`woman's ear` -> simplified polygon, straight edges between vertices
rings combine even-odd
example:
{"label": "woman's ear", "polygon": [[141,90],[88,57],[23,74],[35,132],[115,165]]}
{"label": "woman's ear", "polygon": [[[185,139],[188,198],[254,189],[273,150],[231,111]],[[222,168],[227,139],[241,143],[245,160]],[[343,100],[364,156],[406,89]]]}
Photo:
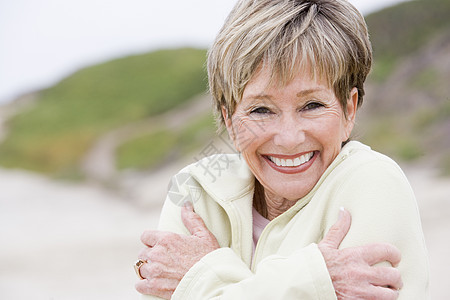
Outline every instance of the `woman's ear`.
{"label": "woman's ear", "polygon": [[358,89],[354,86],[350,92],[350,96],[348,100],[347,99],[346,116],[346,139],[348,139],[349,138],[354,126],[356,118],[356,113],[358,106],[358,102],[359,96]]}
{"label": "woman's ear", "polygon": [[354,122],[356,117],[356,113],[358,106],[359,95],[358,90],[355,86],[351,91],[350,94],[350,96],[347,102],[347,119],[352,121]]}

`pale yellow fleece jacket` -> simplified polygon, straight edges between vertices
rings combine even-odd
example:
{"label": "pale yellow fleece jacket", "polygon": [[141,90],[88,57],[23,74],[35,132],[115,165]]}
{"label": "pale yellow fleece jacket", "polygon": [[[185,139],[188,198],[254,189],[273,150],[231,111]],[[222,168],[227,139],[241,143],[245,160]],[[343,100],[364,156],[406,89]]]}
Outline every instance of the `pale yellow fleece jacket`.
{"label": "pale yellow fleece jacket", "polygon": [[[192,201],[196,212],[201,216],[212,233],[216,236],[221,248],[208,254],[190,269],[178,286],[172,299],[246,299],[305,299],[337,299],[325,262],[317,244],[336,221],[340,207],[346,208],[352,215],[352,226],[340,248],[359,246],[376,242],[388,242],[399,248],[402,254],[402,260],[399,266],[404,284],[400,294],[399,300],[428,300],[429,275],[427,255],[416,200],[407,179],[397,164],[387,157],[356,141],[352,141],[344,147],[313,189],[290,209],[269,223],[262,233],[252,258],[252,202],[255,180],[244,160],[237,155],[215,155],[188,166],[172,178],[172,185],[163,208],[158,229],[184,234],[189,234],[181,220],[181,206],[186,199]],[[143,296],[143,299],[159,299],[151,296]]]}

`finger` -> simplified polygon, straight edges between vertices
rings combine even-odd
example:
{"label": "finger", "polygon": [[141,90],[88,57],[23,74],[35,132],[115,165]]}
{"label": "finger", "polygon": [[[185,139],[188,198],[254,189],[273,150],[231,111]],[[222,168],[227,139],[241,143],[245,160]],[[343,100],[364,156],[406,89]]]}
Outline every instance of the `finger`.
{"label": "finger", "polygon": [[372,285],[376,286],[387,287],[396,290],[403,288],[403,284],[400,271],[398,269],[390,267],[372,267],[370,271],[373,271],[373,277],[369,281]]}
{"label": "finger", "polygon": [[158,278],[163,279],[178,279],[182,278],[185,274],[181,272],[177,269],[166,265],[157,261],[151,260],[141,266],[140,270],[141,276],[147,279]]}
{"label": "finger", "polygon": [[337,249],[347,234],[350,228],[351,222],[351,216],[349,212],[343,208],[341,208],[338,221],[331,227],[326,235],[319,244],[325,245],[332,248]]}
{"label": "finger", "polygon": [[140,271],[141,276],[147,279],[164,277],[163,276],[162,277],[164,270],[163,266],[160,263],[153,261],[149,261],[147,262],[141,266]]}
{"label": "finger", "polygon": [[183,223],[192,235],[199,237],[203,237],[211,235],[208,229],[199,215],[194,212],[192,204],[189,202],[185,202],[181,212],[181,215]]}
{"label": "finger", "polygon": [[140,259],[144,261],[148,261],[150,256],[151,255],[149,255],[152,249],[153,248],[147,247],[145,247],[145,248],[141,250],[138,256],[138,259]]}
{"label": "finger", "polygon": [[141,239],[142,243],[149,247],[153,247],[167,234],[161,231],[151,230],[147,230],[146,232],[145,230],[141,236]]}
{"label": "finger", "polygon": [[370,299],[396,300],[399,296],[399,291],[397,290],[385,287],[377,286],[373,286],[369,289],[371,293],[372,292],[373,295],[377,295],[374,297]]}
{"label": "finger", "polygon": [[163,279],[157,278],[155,279],[145,279],[138,282],[135,286],[136,290],[140,293],[146,295],[153,295],[165,299],[170,299],[177,286],[179,282],[178,280],[168,279]]}
{"label": "finger", "polygon": [[384,243],[377,243],[375,244],[371,244],[361,247],[361,255],[368,264],[372,266],[378,263],[383,262],[390,262],[392,266],[397,267],[401,260],[401,252],[394,246],[390,244]]}

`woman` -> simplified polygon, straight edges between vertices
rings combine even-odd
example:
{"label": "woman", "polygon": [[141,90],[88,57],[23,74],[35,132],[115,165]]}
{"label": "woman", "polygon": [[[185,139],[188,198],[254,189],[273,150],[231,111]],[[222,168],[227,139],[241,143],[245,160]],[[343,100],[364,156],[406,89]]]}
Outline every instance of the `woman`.
{"label": "woman", "polygon": [[[401,170],[392,160],[349,138],[354,125],[357,108],[362,104],[364,93],[363,85],[371,66],[372,54],[365,21],[354,7],[344,0],[240,0],[225,23],[209,53],[208,70],[211,90],[220,124],[224,124],[239,155],[218,155],[206,158],[185,168],[173,178],[172,191],[177,191],[177,198],[170,191],[164,206],[158,231],[146,231],[141,238],[146,246],[140,255],[139,274],[143,278],[136,286],[141,293],[169,299],[381,299],[427,299],[428,271],[425,247],[417,208],[412,190]],[[350,229],[350,212],[354,218]]]}

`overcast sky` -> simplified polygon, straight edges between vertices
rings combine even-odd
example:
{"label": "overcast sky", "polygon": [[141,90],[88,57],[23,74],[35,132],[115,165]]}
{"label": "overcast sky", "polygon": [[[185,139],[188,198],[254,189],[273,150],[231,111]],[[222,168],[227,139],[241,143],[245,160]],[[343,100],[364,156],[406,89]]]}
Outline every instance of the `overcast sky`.
{"label": "overcast sky", "polygon": [[[0,0],[0,103],[9,101],[22,93],[52,85],[64,77],[85,66],[118,57],[166,47],[187,46],[208,47],[236,0],[96,0]],[[405,0],[350,0],[364,14]]]}

